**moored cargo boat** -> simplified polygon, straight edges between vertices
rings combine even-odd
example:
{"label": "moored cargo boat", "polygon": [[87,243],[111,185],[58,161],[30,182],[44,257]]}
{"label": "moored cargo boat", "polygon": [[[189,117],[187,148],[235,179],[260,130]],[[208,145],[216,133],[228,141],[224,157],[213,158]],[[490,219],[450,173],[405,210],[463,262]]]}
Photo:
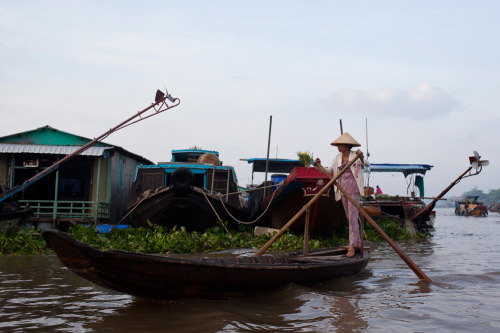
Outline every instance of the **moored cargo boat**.
{"label": "moored cargo boat", "polygon": [[127,216],[131,216],[131,224],[137,227],[148,225],[148,221],[154,224],[171,228],[175,226],[184,227],[189,231],[203,231],[207,228],[216,226],[219,220],[227,221],[230,227],[237,227],[237,221],[241,216],[245,203],[238,190],[236,174],[233,167],[222,165],[217,151],[204,150],[196,148],[181,150],[172,150],[172,162],[162,162],[152,166],[138,166],[131,190]]}
{"label": "moored cargo boat", "polygon": [[[268,159],[267,164],[267,171],[273,173],[270,181],[264,182],[249,193],[248,204],[252,213],[252,218],[260,217],[256,225],[280,229],[315,195],[320,192],[329,181],[329,177],[313,167],[302,166],[298,160],[276,159]],[[336,201],[333,189],[329,188],[320,196],[311,209],[309,231],[310,235],[329,237],[337,229],[348,224],[341,201]],[[252,172],[266,172],[266,159],[260,158],[246,159],[253,167]],[[303,233],[306,217],[304,214],[290,229],[297,234]]]}

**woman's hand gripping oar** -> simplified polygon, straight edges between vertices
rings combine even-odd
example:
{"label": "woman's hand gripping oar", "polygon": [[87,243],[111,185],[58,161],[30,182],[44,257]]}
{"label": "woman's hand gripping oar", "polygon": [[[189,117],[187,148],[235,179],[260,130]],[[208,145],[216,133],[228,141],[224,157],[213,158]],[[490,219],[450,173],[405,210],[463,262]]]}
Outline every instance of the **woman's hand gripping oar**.
{"label": "woman's hand gripping oar", "polygon": [[297,212],[295,216],[284,226],[260,249],[252,256],[259,256],[263,254],[285,231],[314,203],[328,188],[330,188],[337,179],[359,158],[363,155],[358,153],[349,163],[318,192],[301,210]]}
{"label": "woman's hand gripping oar", "polygon": [[[396,244],[375,222],[362,207],[360,207],[344,189],[337,182],[335,185],[343,194],[358,210],[369,222],[373,227],[389,244],[403,260],[413,271],[419,278],[431,283],[433,282]],[[322,172],[327,175],[332,179],[331,175],[327,171],[320,163],[315,163],[315,167]]]}

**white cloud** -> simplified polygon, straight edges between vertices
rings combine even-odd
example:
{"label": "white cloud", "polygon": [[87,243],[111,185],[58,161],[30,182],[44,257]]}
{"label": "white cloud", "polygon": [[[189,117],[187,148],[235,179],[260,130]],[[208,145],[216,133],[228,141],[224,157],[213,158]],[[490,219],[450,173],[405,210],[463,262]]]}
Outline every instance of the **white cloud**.
{"label": "white cloud", "polygon": [[324,100],[324,104],[330,109],[347,112],[353,112],[372,116],[374,115],[407,118],[411,118],[423,121],[438,115],[445,115],[461,109],[460,102],[445,91],[426,82],[422,82],[415,89],[401,90],[380,89],[368,90],[360,90],[349,88],[341,88],[334,91],[331,97]]}

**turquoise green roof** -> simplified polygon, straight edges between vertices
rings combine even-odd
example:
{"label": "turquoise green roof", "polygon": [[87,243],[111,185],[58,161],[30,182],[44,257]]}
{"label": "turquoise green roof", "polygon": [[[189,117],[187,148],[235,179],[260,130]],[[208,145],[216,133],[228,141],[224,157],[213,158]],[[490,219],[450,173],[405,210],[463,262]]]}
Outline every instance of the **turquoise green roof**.
{"label": "turquoise green roof", "polygon": [[[93,140],[91,139],[58,130],[47,125],[30,131],[18,133],[2,137],[0,137],[0,143],[32,144],[35,145],[47,145],[70,146],[82,146]],[[96,143],[95,146],[110,146],[110,145],[103,143]]]}

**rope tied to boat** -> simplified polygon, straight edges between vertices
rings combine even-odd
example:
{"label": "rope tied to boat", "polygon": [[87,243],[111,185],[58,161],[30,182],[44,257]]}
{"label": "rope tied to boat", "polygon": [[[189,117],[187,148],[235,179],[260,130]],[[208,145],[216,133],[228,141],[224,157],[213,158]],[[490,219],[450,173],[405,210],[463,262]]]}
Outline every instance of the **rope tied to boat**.
{"label": "rope tied to boat", "polygon": [[[219,221],[221,221],[222,220],[215,209],[210,201],[204,191],[200,190],[201,193],[203,194],[209,205],[212,209],[218,220]],[[225,225],[223,223],[224,230],[225,228],[226,233],[229,233],[229,231]]]}
{"label": "rope tied to boat", "polygon": [[[217,195],[222,205],[226,212],[232,219],[238,223],[248,225],[252,224],[256,222],[261,219],[263,215],[267,212],[271,204],[273,199],[276,192],[277,191],[274,191],[264,212],[259,215],[255,220],[247,222],[243,221],[240,220],[234,217],[228,210],[222,199],[222,195],[218,192]],[[222,220],[218,214],[207,196],[205,192],[200,190],[200,191],[204,196],[210,206],[218,219],[218,220]]]}
{"label": "rope tied to boat", "polygon": [[223,207],[229,216],[238,223],[248,225],[252,224],[256,222],[266,213],[270,206],[276,192],[275,190],[272,195],[266,208],[262,214],[257,217],[254,221],[247,222],[241,221],[237,219],[229,212],[224,203],[221,196],[219,196],[219,198]]}

